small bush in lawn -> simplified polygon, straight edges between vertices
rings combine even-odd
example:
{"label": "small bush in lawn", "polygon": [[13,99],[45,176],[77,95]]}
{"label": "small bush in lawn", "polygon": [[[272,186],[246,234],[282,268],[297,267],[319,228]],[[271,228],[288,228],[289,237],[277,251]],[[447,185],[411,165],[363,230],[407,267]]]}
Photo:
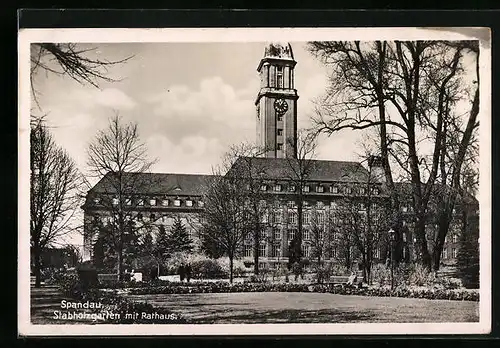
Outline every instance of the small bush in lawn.
{"label": "small bush in lawn", "polygon": [[381,286],[390,284],[390,283],[391,272],[390,267],[387,267],[383,264],[380,263],[378,264],[373,265],[371,273],[372,281],[376,284],[380,285]]}
{"label": "small bush in lawn", "polygon": [[411,285],[422,286],[432,283],[432,277],[433,279],[432,273],[428,271],[425,267],[419,264],[414,264],[416,265],[413,265],[409,275],[409,282]]}

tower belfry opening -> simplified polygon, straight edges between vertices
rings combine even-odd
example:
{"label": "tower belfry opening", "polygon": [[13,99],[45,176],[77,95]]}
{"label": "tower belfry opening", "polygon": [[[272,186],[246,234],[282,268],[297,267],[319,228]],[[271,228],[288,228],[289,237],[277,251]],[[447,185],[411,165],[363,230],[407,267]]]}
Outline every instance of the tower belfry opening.
{"label": "tower belfry opening", "polygon": [[259,64],[257,70],[260,76],[260,89],[255,102],[257,114],[257,126],[256,133],[258,146],[265,150],[264,156],[268,158],[285,158],[296,157],[297,129],[297,103],[298,95],[295,86],[295,74],[294,70],[296,63],[290,43],[270,43],[265,47],[264,55]]}

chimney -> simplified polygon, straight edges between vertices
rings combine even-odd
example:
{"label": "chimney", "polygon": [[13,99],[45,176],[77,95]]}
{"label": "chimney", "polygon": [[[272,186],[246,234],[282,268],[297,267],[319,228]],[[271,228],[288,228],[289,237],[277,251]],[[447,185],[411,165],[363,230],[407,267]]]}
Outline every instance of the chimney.
{"label": "chimney", "polygon": [[371,180],[374,181],[378,182],[385,183],[385,174],[382,163],[382,157],[380,156],[370,156],[368,160],[368,162],[371,174]]}

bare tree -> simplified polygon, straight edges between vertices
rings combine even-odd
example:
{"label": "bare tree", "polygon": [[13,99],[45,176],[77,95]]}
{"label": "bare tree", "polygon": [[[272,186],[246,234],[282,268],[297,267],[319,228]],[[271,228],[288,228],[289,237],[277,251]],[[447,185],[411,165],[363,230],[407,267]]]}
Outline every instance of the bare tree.
{"label": "bare tree", "polygon": [[240,173],[234,166],[234,158],[230,152],[223,160],[223,164],[213,170],[213,177],[209,180],[207,180],[202,199],[204,203],[204,208],[199,214],[200,227],[198,231],[200,239],[211,241],[215,245],[221,247],[229,259],[230,267],[230,281],[232,284],[233,278],[233,271],[234,259],[239,256],[244,243],[245,238],[251,233],[254,226],[253,213],[251,203],[248,198],[247,189],[247,182],[241,179],[244,173]]}
{"label": "bare tree", "polygon": [[81,177],[75,163],[63,149],[57,146],[49,130],[41,122],[31,127],[30,144],[30,212],[31,216],[30,225],[31,246],[36,280],[35,286],[39,287],[41,283],[41,254],[44,249],[63,236],[75,230],[79,226],[75,226],[72,219],[77,209],[80,198],[79,190],[81,182]]}
{"label": "bare tree", "polygon": [[96,51],[96,48],[82,49],[75,43],[33,43],[31,46],[31,63],[30,78],[32,95],[38,106],[37,91],[35,85],[35,80],[37,75],[41,70],[45,72],[61,76],[67,76],[81,84],[89,84],[97,88],[100,82],[115,82],[119,80],[107,76],[109,67],[123,63],[132,58],[130,57],[114,61],[103,59],[88,57],[89,53]]}
{"label": "bare tree", "polygon": [[260,160],[261,156],[267,151],[259,147],[251,144],[241,144],[231,148],[226,159],[232,164],[228,171],[228,175],[239,178],[244,189],[251,212],[250,217],[253,231],[252,236],[254,264],[254,274],[259,274],[259,251],[260,245],[263,241],[263,236],[265,232],[267,223],[264,219],[268,213],[266,205],[266,201],[269,197],[261,189],[262,185],[266,185],[266,168]]}
{"label": "bare tree", "polygon": [[[303,219],[303,212],[307,183],[311,175],[315,169],[315,160],[317,143],[315,134],[304,131],[299,131],[296,139],[291,138],[287,140],[291,146],[295,148],[296,157],[286,157],[288,177],[289,182],[294,186],[295,190],[293,194],[294,199],[297,209],[297,233],[292,241],[293,257],[296,260],[291,260],[291,264],[296,263],[300,268],[300,263],[302,256]],[[298,269],[296,266],[294,269]]]}
{"label": "bare tree", "polygon": [[[464,83],[464,72],[463,54],[467,49],[473,51],[474,44],[469,42],[452,43],[435,41],[397,42],[354,43],[311,43],[311,51],[327,63],[334,61],[339,63],[333,77],[344,85],[345,90],[334,89],[336,93],[329,93],[328,107],[320,110],[316,119],[317,130],[331,134],[342,129],[366,129],[372,127],[380,129],[380,145],[388,186],[391,192],[393,206],[392,211],[398,211],[397,191],[392,184],[387,164],[390,158],[407,176],[411,180],[414,210],[416,219],[415,226],[419,260],[427,267],[431,269],[431,259],[427,243],[425,229],[429,204],[438,172],[445,121],[449,116],[446,106],[451,106],[447,94],[454,85]],[[465,158],[462,154],[470,143],[471,124],[474,125],[478,110],[478,90],[473,99],[468,125],[464,132],[461,155],[457,156],[454,167],[458,169]],[[324,116],[334,108],[343,108],[344,113],[337,116]],[[430,154],[426,155],[419,152],[426,141],[430,143]],[[434,134],[433,141],[429,141],[429,134]],[[373,110],[377,110],[379,115],[374,115]],[[399,221],[395,221],[395,225],[399,226]]]}
{"label": "bare tree", "polygon": [[327,212],[323,210],[314,209],[311,211],[310,222],[310,238],[307,242],[311,247],[311,256],[314,261],[315,259],[316,265],[317,279],[318,283],[322,283],[324,276],[324,260],[331,255],[332,245],[332,238],[329,234],[330,230],[327,223]]}
{"label": "bare tree", "polygon": [[117,260],[117,272],[121,280],[123,276],[123,258],[124,250],[132,243],[137,240],[136,236],[140,231],[147,228],[159,218],[153,214],[148,217],[142,215],[140,208],[132,204],[132,200],[145,192],[149,192],[151,187],[156,186],[153,177],[147,177],[143,175],[149,172],[154,162],[147,159],[147,150],[145,144],[140,141],[137,123],[124,124],[118,114],[111,119],[107,129],[99,131],[88,147],[88,164],[92,175],[101,179],[100,192],[89,191],[88,199],[93,201],[99,208],[91,212],[97,219],[101,219],[100,213],[104,213],[107,226],[107,233],[105,237],[116,254]]}

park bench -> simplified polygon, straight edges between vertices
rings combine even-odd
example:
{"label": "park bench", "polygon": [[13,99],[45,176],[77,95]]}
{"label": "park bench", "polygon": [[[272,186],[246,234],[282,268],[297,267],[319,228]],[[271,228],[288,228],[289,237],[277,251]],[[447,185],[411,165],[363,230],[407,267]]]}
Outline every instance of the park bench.
{"label": "park bench", "polygon": [[[350,276],[338,275],[334,275],[329,278],[329,279],[325,281],[325,285],[326,284],[330,286],[347,286],[348,281]],[[353,285],[355,287],[361,286],[363,278],[362,273],[358,272],[357,277]]]}

